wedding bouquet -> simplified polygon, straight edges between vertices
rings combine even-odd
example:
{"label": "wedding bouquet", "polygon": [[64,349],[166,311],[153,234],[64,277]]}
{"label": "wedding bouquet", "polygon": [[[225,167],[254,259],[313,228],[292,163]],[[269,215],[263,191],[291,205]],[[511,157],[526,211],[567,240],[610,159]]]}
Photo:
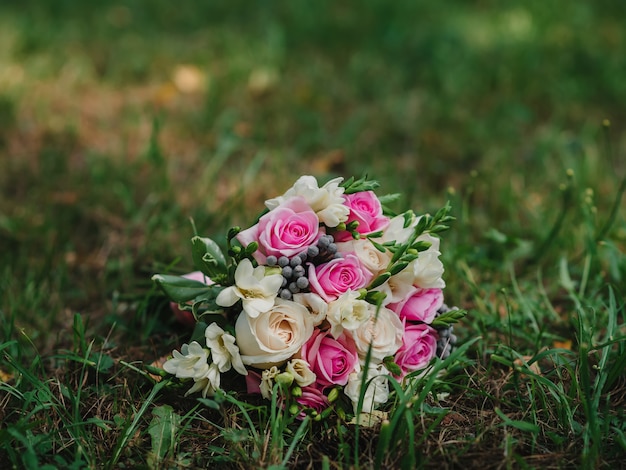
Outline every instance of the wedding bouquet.
{"label": "wedding bouquet", "polygon": [[192,238],[192,255],[198,271],[185,276],[155,275],[152,279],[175,304],[179,317],[191,316],[202,335],[174,352],[162,367],[169,374],[192,383],[186,395],[199,392],[206,398],[222,387],[222,376],[244,376],[247,390],[271,399],[272,393],[288,394],[298,406],[294,413],[319,415],[337,402],[351,403],[355,413],[372,411],[389,400],[389,380],[404,381],[423,372],[435,357],[446,358],[456,341],[451,325],[463,317],[464,312],[444,305],[440,239],[435,235],[447,229],[451,218],[448,204],[433,215],[417,215],[411,210],[395,215],[386,206],[400,195],[376,196],[376,181],[335,178],[320,187],[313,176],[303,176],[283,195],[265,202],[267,209],[254,225],[244,230],[237,227],[228,230],[226,256],[215,241],[197,236]]}

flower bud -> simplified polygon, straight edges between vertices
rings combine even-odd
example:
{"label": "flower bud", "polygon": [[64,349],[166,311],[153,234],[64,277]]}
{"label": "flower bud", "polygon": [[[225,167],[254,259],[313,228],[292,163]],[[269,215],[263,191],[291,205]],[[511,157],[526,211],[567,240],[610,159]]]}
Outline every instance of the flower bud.
{"label": "flower bud", "polygon": [[237,226],[230,228],[227,234],[227,237],[229,241],[233,239],[240,231],[241,233],[241,227]]}
{"label": "flower bud", "polygon": [[302,396],[302,388],[296,385],[291,389],[291,393],[294,398],[298,398]]}
{"label": "flower bud", "polygon": [[287,372],[283,372],[277,375],[276,374],[275,380],[279,385],[287,387],[290,387],[294,380],[294,376],[291,373]]}
{"label": "flower bud", "polygon": [[248,255],[249,255],[257,251],[259,245],[258,242],[254,241],[252,242],[246,246],[245,251]]}
{"label": "flower bud", "polygon": [[267,277],[268,276],[282,273],[282,269],[280,267],[274,266],[276,267],[265,267],[264,275]]}
{"label": "flower bud", "polygon": [[356,231],[359,225],[359,222],[356,220],[354,220],[352,221],[346,225],[346,230],[351,231]]}
{"label": "flower bud", "polygon": [[329,392],[328,399],[330,403],[331,403],[335,401],[339,398],[339,392],[338,388],[334,388]]}

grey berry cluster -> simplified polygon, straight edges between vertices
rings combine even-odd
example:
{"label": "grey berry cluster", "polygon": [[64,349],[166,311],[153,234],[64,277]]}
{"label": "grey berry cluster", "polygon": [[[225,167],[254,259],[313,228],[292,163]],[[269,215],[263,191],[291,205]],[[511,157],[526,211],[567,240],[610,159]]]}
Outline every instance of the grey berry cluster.
{"label": "grey berry cluster", "polygon": [[[442,359],[446,359],[451,353],[457,342],[457,338],[453,331],[454,327],[451,325],[449,326],[436,328],[438,335],[436,355]],[[458,307],[448,307],[445,303],[437,310],[437,316],[448,312],[452,310],[458,310]]]}
{"label": "grey berry cluster", "polygon": [[283,281],[278,295],[285,300],[291,300],[294,294],[305,292],[309,292],[309,284],[307,268],[306,264],[318,265],[340,256],[332,235],[322,235],[318,241],[318,244],[310,246],[304,251],[290,258],[283,256],[278,258],[275,256],[268,256],[266,262],[269,267],[280,267],[282,270]]}

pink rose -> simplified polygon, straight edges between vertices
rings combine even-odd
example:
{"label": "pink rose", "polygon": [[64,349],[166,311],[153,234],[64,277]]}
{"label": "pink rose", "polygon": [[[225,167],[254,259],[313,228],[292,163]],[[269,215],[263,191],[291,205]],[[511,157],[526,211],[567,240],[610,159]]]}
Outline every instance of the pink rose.
{"label": "pink rose", "polygon": [[[349,216],[346,225],[353,221],[358,221],[358,226],[355,230],[361,234],[366,234],[382,230],[388,226],[390,222],[389,218],[383,215],[382,207],[379,200],[373,191],[363,191],[344,196],[344,203],[350,210]],[[335,241],[340,242],[352,239],[351,234],[346,231],[335,233]]]}
{"label": "pink rose", "polygon": [[344,385],[348,382],[349,375],[353,372],[358,364],[358,357],[356,345],[350,336],[342,334],[336,339],[330,335],[330,330],[323,331],[316,329],[310,339],[303,346],[301,352],[301,358],[308,362],[312,370],[316,375],[316,385],[323,387],[330,386],[335,384]]}
{"label": "pink rose", "polygon": [[236,238],[242,245],[246,246],[252,242],[258,242],[259,248],[253,255],[259,264],[265,264],[267,256],[272,255],[278,257],[283,256],[292,257],[307,249],[310,245],[315,245],[324,232],[320,230],[318,217],[303,197],[299,196],[287,200],[286,202],[262,216],[257,224],[239,233]]}
{"label": "pink rose", "polygon": [[[178,303],[174,302],[170,302],[171,309],[173,312],[177,320],[182,324],[186,326],[195,326],[196,321],[191,311],[186,311],[179,308]],[[205,283],[205,284],[210,285],[214,283],[200,271],[195,271],[190,273],[182,275],[182,277],[193,280]]]}
{"label": "pink rose", "polygon": [[418,324],[406,323],[402,346],[395,355],[395,361],[403,372],[403,376],[412,371],[423,369],[427,366],[436,353],[437,341],[437,332],[431,327],[425,324]]}
{"label": "pink rose", "polygon": [[355,291],[368,285],[371,281],[373,277],[372,273],[366,269],[358,257],[353,254],[348,254],[343,258],[336,258],[322,265],[316,266],[309,264],[309,269],[308,276],[311,290],[319,295],[327,302],[333,301],[349,290]]}
{"label": "pink rose", "polygon": [[437,311],[443,304],[443,293],[441,289],[432,288],[430,289],[422,289],[414,287],[412,291],[400,302],[388,305],[387,307],[397,313],[401,319],[405,319],[411,321],[419,321],[430,324],[434,320]]}
{"label": "pink rose", "polygon": [[[319,413],[329,407],[330,403],[327,397],[319,389],[312,386],[302,387],[302,395],[295,400],[304,408],[310,408]],[[299,419],[303,419],[307,414],[303,411],[296,417]]]}

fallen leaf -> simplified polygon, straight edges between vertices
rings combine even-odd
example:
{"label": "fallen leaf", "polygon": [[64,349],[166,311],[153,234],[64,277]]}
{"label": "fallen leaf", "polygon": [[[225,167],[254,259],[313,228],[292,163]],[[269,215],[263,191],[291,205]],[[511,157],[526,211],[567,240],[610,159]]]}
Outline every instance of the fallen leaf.
{"label": "fallen leaf", "polygon": [[6,383],[14,379],[14,375],[6,372],[1,369],[0,370],[0,382],[2,382]]}
{"label": "fallen leaf", "polygon": [[537,362],[533,362],[532,364],[528,364],[528,361],[534,356],[522,356],[522,359],[518,358],[514,360],[514,364],[518,367],[520,368],[524,366],[537,375],[541,375],[542,373],[540,368]]}
{"label": "fallen leaf", "polygon": [[556,340],[552,343],[554,348],[571,350],[572,346],[572,342],[571,340],[567,340],[561,341]]}
{"label": "fallen leaf", "polygon": [[352,424],[356,425],[357,423],[361,426],[366,427],[373,427],[380,423],[388,418],[388,413],[383,411],[378,410],[374,410],[370,413],[366,413],[362,412],[359,416],[355,416],[348,424]]}

